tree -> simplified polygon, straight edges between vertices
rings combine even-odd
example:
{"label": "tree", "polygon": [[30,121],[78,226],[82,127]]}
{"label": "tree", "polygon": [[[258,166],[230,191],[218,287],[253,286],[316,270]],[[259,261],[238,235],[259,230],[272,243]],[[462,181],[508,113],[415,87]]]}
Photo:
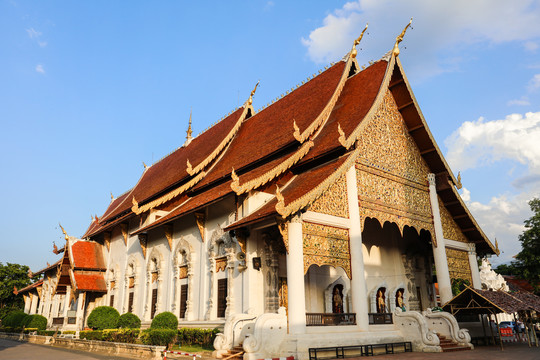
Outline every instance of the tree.
{"label": "tree", "polygon": [[522,250],[516,255],[516,265],[518,265],[524,279],[528,280],[535,289],[535,292],[539,293],[540,275],[540,199],[535,198],[528,202],[530,207],[533,212],[533,216],[524,222],[526,230],[519,236],[519,240],[522,246]]}
{"label": "tree", "polygon": [[9,263],[4,266],[0,261],[0,318],[6,315],[9,311],[17,309],[24,309],[24,301],[22,296],[18,296],[13,293],[14,287],[21,289],[32,283],[32,281],[28,276],[29,266]]}

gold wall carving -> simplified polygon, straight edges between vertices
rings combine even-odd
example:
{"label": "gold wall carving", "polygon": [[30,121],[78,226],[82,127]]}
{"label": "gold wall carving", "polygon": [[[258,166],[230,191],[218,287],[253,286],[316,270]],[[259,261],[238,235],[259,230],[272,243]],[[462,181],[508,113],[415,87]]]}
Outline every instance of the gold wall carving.
{"label": "gold wall carving", "polygon": [[196,223],[200,233],[202,242],[206,241],[205,240],[205,225],[206,217],[204,212],[195,212],[194,214],[196,221]]}
{"label": "gold wall carving", "polygon": [[135,284],[135,282],[134,277],[129,277],[129,281],[128,286],[130,288],[134,288]]}
{"label": "gold wall carving", "polygon": [[180,266],[179,269],[179,279],[184,279],[188,277],[188,269],[187,265],[183,266]]}
{"label": "gold wall carving", "polygon": [[308,209],[312,211],[345,218],[349,217],[347,194],[347,189],[345,175],[343,175],[319,198],[313,202],[313,203]]}
{"label": "gold wall carving", "polygon": [[153,283],[157,281],[158,279],[158,272],[152,272],[151,275],[151,282]]}
{"label": "gold wall carving", "polygon": [[335,267],[340,267],[344,269],[348,277],[351,278],[351,271],[349,245],[349,230],[323,225],[305,222],[302,225],[303,231],[304,272],[306,273],[311,265],[329,265]]}
{"label": "gold wall carving", "polygon": [[218,258],[214,261],[216,261],[216,273],[220,271],[225,271],[227,264],[227,257],[221,257],[223,258]]}
{"label": "gold wall carving", "polygon": [[173,225],[171,224],[165,224],[164,226],[164,230],[165,236],[167,240],[169,245],[169,249],[172,250],[173,231]]}
{"label": "gold wall carving", "polygon": [[121,223],[120,226],[121,230],[125,245],[127,246],[128,230],[128,224],[126,223]]}
{"label": "gold wall carving", "polygon": [[140,243],[143,254],[143,256],[146,260],[147,244],[147,234],[138,234],[139,243]]}
{"label": "gold wall carving", "polygon": [[468,240],[459,227],[455,222],[449,212],[444,205],[440,199],[438,199],[442,225],[444,238],[447,239],[468,243]]}
{"label": "gold wall carving", "polygon": [[425,229],[434,235],[433,222],[427,180],[429,170],[407,128],[398,110],[392,95],[387,91],[381,104],[375,115],[363,129],[357,145],[361,150],[356,162],[357,182],[359,197],[360,215],[363,222],[367,217],[376,218],[382,224],[387,221],[397,224],[402,233],[404,226],[412,226],[418,231]]}
{"label": "gold wall carving", "polygon": [[451,279],[463,279],[468,280],[472,285],[472,278],[468,255],[468,252],[460,250],[446,248],[446,253],[448,264],[449,273]]}

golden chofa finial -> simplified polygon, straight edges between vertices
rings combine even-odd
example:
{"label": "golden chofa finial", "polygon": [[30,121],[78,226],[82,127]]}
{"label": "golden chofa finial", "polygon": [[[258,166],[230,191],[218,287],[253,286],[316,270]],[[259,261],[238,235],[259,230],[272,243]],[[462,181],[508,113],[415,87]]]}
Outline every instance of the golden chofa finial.
{"label": "golden chofa finial", "polygon": [[184,144],[184,146],[187,146],[192,140],[192,107],[190,110],[190,115],[189,119],[188,128],[186,132],[186,140]]}
{"label": "golden chofa finial", "polygon": [[115,200],[113,193],[111,192],[110,194],[111,198],[111,202]]}
{"label": "golden chofa finial", "polygon": [[351,57],[355,58],[357,54],[356,46],[359,44],[362,39],[364,34],[366,31],[368,27],[368,23],[366,23],[366,25],[364,29],[361,33],[359,37],[354,41],[351,52]]}
{"label": "golden chofa finial", "polygon": [[458,190],[462,188],[461,176],[460,172],[458,172],[457,181],[457,182],[456,186]]}
{"label": "golden chofa finial", "polygon": [[142,162],[144,169],[145,170],[149,167],[147,165],[144,161]]}
{"label": "golden chofa finial", "polygon": [[253,97],[259,85],[260,81],[260,79],[256,84],[254,88],[251,92],[248,100],[248,105],[252,105],[253,99]]}
{"label": "golden chofa finial", "polygon": [[67,233],[60,223],[59,224],[59,225],[65,237],[66,242],[68,239],[69,241],[69,237]]}
{"label": "golden chofa finial", "polygon": [[398,48],[399,43],[403,41],[404,36],[407,29],[411,26],[413,18],[411,17],[410,21],[409,22],[406,26],[401,33],[401,34],[396,37],[396,41],[394,46],[393,53],[394,56],[398,56],[400,52],[399,47]]}

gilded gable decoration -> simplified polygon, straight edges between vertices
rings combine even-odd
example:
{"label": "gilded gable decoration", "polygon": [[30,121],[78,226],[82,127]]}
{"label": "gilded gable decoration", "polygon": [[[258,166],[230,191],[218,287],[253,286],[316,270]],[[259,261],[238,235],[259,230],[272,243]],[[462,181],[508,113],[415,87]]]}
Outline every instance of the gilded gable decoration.
{"label": "gilded gable decoration", "polygon": [[360,211],[360,215],[363,220],[368,217],[379,219],[382,225],[386,220],[397,224],[402,233],[404,226],[410,226],[419,230],[424,229],[434,233],[428,186],[426,181],[429,170],[414,141],[409,134],[390,92],[386,91],[384,99],[375,115],[366,124],[359,136],[358,145],[361,156],[357,157],[356,166]]}
{"label": "gilded gable decoration", "polygon": [[110,251],[111,237],[111,233],[110,231],[106,231],[105,233],[104,231],[104,241],[108,251]]}
{"label": "gilded gable decoration", "polygon": [[309,210],[329,215],[346,218],[349,217],[347,193],[347,189],[345,175],[342,175],[336,182],[332,184],[328,190],[319,198],[310,205]]}
{"label": "gilded gable decoration", "polygon": [[451,215],[444,205],[439,197],[439,208],[441,217],[441,221],[443,230],[443,235],[445,239],[453,240],[466,243],[469,242],[467,238],[453,219]]}
{"label": "gilded gable decoration", "polygon": [[205,240],[205,225],[206,217],[204,212],[195,212],[194,214],[197,226],[199,230],[202,242],[206,241]]}
{"label": "gilded gable decoration", "polygon": [[167,240],[169,245],[169,249],[173,250],[172,249],[173,231],[173,224],[165,224],[164,226],[164,230],[165,236]]}
{"label": "gilded gable decoration", "polygon": [[472,278],[468,255],[469,252],[455,249],[446,248],[446,253],[448,264],[449,273],[451,279],[461,279],[468,280],[472,285]]}
{"label": "gilded gable decoration", "polygon": [[348,230],[329,226],[306,222],[302,222],[303,234],[304,271],[306,273],[311,265],[316,265],[320,266],[327,265],[343,268],[348,277],[351,278],[351,271],[349,245],[349,234]]}
{"label": "gilded gable decoration", "polygon": [[357,147],[354,151],[349,154],[347,159],[342,163],[336,171],[328,177],[316,187],[308,193],[286,205],[285,205],[283,197],[279,191],[279,186],[276,192],[276,197],[279,201],[276,205],[276,211],[284,218],[311,204],[321,196],[323,195],[325,191],[329,189],[354,163],[360,152],[360,147]]}
{"label": "gilded gable decoration", "polygon": [[227,266],[227,257],[223,257],[221,258],[217,258],[216,261],[216,273],[220,271],[225,271],[225,270]]}
{"label": "gilded gable decoration", "polygon": [[143,256],[146,260],[147,244],[147,234],[143,234],[138,234],[139,243],[140,243],[143,254]]}
{"label": "gilded gable decoration", "polygon": [[287,253],[288,253],[289,244],[288,241],[288,223],[281,218],[277,217],[276,216],[276,221],[278,229],[282,237]]}
{"label": "gilded gable decoration", "polygon": [[128,224],[126,223],[121,223],[120,226],[121,231],[124,241],[124,242],[127,247],[128,231]]}

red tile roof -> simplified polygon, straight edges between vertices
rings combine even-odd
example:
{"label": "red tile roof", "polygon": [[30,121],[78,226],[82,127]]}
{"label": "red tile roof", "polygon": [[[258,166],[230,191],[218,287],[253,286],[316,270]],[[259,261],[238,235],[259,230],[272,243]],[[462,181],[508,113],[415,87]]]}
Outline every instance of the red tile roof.
{"label": "red tile roof", "polygon": [[22,292],[27,292],[38,287],[42,285],[44,280],[42,279],[38,281],[37,282],[27,286],[19,290],[18,290],[17,294],[24,293]]}
{"label": "red tile roof", "polygon": [[62,262],[63,258],[63,255],[62,258],[58,260],[58,261],[53,264],[39,270],[40,271],[34,272],[32,273],[32,277],[39,275],[45,272],[55,268]]}
{"label": "red tile roof", "polygon": [[72,268],[77,269],[88,269],[103,270],[107,268],[104,261],[102,252],[101,245],[95,242],[89,241],[84,241],[80,240],[73,243],[70,248],[70,256],[72,260]]}
{"label": "red tile roof", "polygon": [[238,121],[243,111],[243,107],[236,110],[230,115],[203,133],[193,139],[189,145],[178,149],[172,153],[146,169],[136,186],[123,199],[115,208],[100,218],[100,223],[104,223],[121,214],[131,209],[133,196],[140,203],[148,200],[165,191],[172,189],[173,186],[191,177],[186,171],[188,159],[194,168],[213,152]]}
{"label": "red tile roof", "polygon": [[107,290],[106,282],[102,273],[86,273],[80,272],[76,270],[70,273],[72,280],[73,284],[78,291],[104,292],[108,291]]}

